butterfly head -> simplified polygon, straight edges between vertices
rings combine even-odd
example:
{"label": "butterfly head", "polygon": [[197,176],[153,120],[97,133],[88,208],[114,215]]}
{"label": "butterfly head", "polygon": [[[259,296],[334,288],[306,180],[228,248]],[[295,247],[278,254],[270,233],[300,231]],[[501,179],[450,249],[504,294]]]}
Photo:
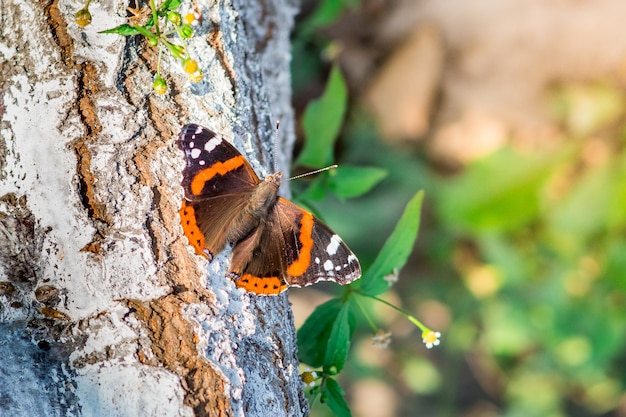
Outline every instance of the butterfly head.
{"label": "butterfly head", "polygon": [[278,171],[273,174],[267,176],[264,180],[264,182],[272,184],[276,186],[276,187],[280,187],[281,182],[283,173],[281,172],[283,171]]}

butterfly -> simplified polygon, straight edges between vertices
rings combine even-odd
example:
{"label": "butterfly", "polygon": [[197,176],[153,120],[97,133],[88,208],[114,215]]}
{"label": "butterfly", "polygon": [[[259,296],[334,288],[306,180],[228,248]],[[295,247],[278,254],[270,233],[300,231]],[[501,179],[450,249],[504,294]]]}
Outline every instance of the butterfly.
{"label": "butterfly", "polygon": [[261,180],[241,153],[225,139],[210,130],[196,124],[188,124],[182,128],[176,144],[184,153],[186,163],[181,184],[185,194],[179,213],[184,234],[196,253],[211,260],[228,245],[232,245],[232,257],[229,275],[238,287],[250,292],[263,295],[277,295],[292,286],[300,287],[310,285],[322,280],[328,280],[344,285],[361,277],[361,269],[358,259],[336,233],[305,209],[278,195],[283,172],[277,172]]}

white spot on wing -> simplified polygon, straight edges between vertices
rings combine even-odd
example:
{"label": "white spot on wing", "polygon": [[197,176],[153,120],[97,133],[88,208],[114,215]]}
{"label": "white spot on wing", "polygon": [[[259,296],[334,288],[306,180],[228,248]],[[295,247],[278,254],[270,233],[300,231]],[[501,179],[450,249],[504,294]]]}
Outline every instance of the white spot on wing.
{"label": "white spot on wing", "polygon": [[327,260],[323,265],[325,271],[332,271],[334,267],[334,265],[332,261],[331,260]]}
{"label": "white spot on wing", "polygon": [[205,144],[204,149],[208,152],[210,152],[214,150],[221,142],[221,138],[217,137],[214,137]]}
{"label": "white spot on wing", "polygon": [[200,134],[203,130],[202,126],[200,126],[198,125],[194,134]]}
{"label": "white spot on wing", "polygon": [[190,155],[192,159],[196,159],[200,156],[201,152],[201,150],[197,148],[192,148],[194,149],[191,149]]}
{"label": "white spot on wing", "polygon": [[326,249],[326,251],[330,256],[335,255],[342,241],[338,235],[334,234],[331,238],[329,243]]}
{"label": "white spot on wing", "polygon": [[320,258],[318,257],[315,258],[315,263],[318,264],[320,263]]}

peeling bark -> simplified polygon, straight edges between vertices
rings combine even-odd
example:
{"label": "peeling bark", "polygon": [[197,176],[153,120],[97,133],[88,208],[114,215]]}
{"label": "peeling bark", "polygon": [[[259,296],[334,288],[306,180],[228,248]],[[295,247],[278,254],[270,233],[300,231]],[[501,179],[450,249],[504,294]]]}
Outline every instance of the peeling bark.
{"label": "peeling bark", "polygon": [[190,250],[179,226],[182,155],[172,144],[182,125],[193,121],[220,132],[242,150],[260,174],[271,170],[274,119],[281,119],[281,136],[287,138],[278,153],[278,165],[286,168],[293,138],[289,72],[289,33],[298,2],[294,0],[229,0],[220,4],[198,0],[204,18],[189,46],[205,73],[205,81],[192,86],[176,62],[166,59],[160,64],[171,90],[163,98],[152,93],[152,78],[157,66],[157,53],[140,39],[96,33],[124,22],[126,3],[115,1],[91,2],[92,24],[83,30],[73,22],[78,2],[3,0],[0,4],[0,359],[0,414],[19,416],[300,416],[309,412],[301,390],[292,315],[287,296],[259,297],[242,293],[225,277],[229,258],[228,249],[208,265]]}

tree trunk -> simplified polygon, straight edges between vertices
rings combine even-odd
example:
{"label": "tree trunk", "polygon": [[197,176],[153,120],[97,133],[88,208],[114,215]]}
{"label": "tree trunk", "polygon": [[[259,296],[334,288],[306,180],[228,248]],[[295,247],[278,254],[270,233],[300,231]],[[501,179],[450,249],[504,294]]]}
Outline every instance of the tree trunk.
{"label": "tree trunk", "polygon": [[183,193],[180,185],[183,156],[173,143],[183,123],[197,122],[221,133],[246,155],[260,175],[271,171],[274,120],[280,119],[283,144],[278,150],[280,167],[286,168],[293,139],[293,115],[290,107],[289,36],[297,0],[198,0],[203,19],[189,45],[205,74],[204,82],[191,85],[177,62],[164,53],[161,70],[169,85],[169,93],[159,97],[151,90],[159,53],[140,38],[97,33],[125,22],[127,3],[97,0],[90,4],[93,23],[82,30],[73,19],[82,2],[1,0],[0,53],[0,415],[23,416],[300,416],[308,413],[300,381],[292,316],[287,296],[263,297],[241,293],[225,276],[229,254],[218,256],[210,265],[195,255],[183,236],[178,214]]}

